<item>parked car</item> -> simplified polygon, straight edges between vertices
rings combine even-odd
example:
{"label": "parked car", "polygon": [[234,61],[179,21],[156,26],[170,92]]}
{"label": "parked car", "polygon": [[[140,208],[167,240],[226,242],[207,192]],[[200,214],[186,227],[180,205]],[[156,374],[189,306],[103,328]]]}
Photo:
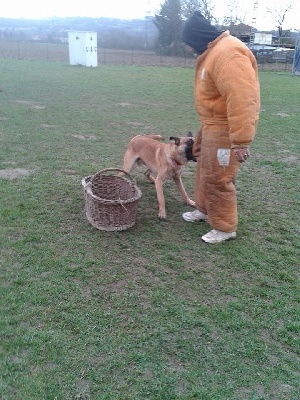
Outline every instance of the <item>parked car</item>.
{"label": "parked car", "polygon": [[295,50],[294,49],[280,48],[275,49],[277,50],[273,50],[272,57],[272,61],[275,62],[293,62]]}
{"label": "parked car", "polygon": [[262,49],[254,51],[254,54],[256,58],[258,63],[270,63],[274,60],[272,60],[273,54],[273,50],[271,49]]}
{"label": "parked car", "polygon": [[288,62],[292,63],[293,62],[295,50],[294,49],[290,49],[279,47],[275,49],[271,49],[265,48],[252,50],[259,64],[260,63],[284,62]]}

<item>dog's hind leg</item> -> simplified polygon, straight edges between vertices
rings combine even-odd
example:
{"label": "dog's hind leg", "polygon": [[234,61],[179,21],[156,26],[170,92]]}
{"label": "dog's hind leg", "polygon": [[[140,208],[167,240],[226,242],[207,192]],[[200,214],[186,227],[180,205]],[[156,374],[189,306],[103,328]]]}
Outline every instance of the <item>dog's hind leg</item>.
{"label": "dog's hind leg", "polygon": [[144,174],[148,180],[152,182],[153,183],[155,183],[155,178],[151,175],[152,171],[149,169],[147,169],[144,173]]}
{"label": "dog's hind leg", "polygon": [[135,155],[131,153],[133,152],[127,150],[125,153],[123,163],[123,169],[126,173],[130,173],[133,168],[135,164],[138,159],[138,158],[134,156]]}

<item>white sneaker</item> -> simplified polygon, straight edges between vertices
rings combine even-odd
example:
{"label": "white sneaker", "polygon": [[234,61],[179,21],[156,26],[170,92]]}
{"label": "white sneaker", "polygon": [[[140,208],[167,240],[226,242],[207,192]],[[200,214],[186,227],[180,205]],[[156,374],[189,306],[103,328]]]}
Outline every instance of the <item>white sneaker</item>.
{"label": "white sneaker", "polygon": [[213,229],[209,232],[206,235],[202,236],[202,240],[207,243],[214,244],[218,243],[231,239],[235,239],[236,237],[236,232],[225,232]]}
{"label": "white sneaker", "polygon": [[191,212],[186,212],[182,214],[183,219],[188,222],[193,222],[206,221],[208,220],[208,216],[207,215],[203,213],[198,210],[195,210]]}

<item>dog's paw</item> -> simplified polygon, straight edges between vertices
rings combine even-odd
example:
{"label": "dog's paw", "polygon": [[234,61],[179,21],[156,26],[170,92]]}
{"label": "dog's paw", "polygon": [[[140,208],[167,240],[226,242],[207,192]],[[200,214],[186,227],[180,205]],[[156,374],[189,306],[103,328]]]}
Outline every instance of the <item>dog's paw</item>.
{"label": "dog's paw", "polygon": [[158,215],[158,219],[161,221],[165,221],[167,219],[166,214],[160,213]]}
{"label": "dog's paw", "polygon": [[191,206],[194,207],[196,206],[195,202],[193,200],[189,199],[188,200],[186,203],[186,204]]}

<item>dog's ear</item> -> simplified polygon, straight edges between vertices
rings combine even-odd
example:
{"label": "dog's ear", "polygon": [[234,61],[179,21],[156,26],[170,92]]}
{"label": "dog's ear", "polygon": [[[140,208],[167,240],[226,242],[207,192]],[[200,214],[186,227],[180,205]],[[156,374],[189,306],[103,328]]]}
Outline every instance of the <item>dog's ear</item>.
{"label": "dog's ear", "polygon": [[189,137],[193,137],[193,135],[191,131],[189,131],[186,136]]}
{"label": "dog's ear", "polygon": [[176,137],[172,137],[174,136],[170,137],[170,141],[174,141],[175,143],[175,145],[179,146],[180,144],[180,138]]}

